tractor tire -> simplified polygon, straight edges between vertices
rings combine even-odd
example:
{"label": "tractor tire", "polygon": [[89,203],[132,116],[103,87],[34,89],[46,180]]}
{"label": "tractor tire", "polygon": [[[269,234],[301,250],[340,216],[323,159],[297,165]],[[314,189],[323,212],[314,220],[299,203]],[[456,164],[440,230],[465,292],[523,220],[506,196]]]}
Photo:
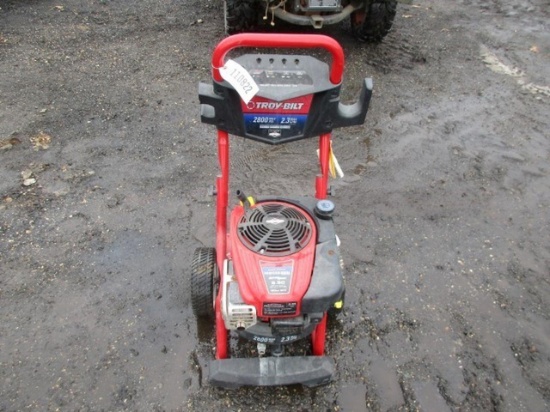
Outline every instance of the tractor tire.
{"label": "tractor tire", "polygon": [[379,43],[389,33],[396,15],[397,7],[397,0],[374,0],[368,3],[365,10],[357,11],[351,14],[351,29],[355,38],[363,42]]}
{"label": "tractor tire", "polygon": [[259,25],[258,24],[261,11],[259,8],[259,2],[254,0],[224,0],[224,10],[225,30],[228,35],[250,31]]}
{"label": "tractor tire", "polygon": [[218,279],[216,259],[215,248],[210,248],[202,247],[196,249],[193,256],[191,274],[191,303],[194,314],[198,318],[205,318],[214,319],[214,297],[215,283]]}

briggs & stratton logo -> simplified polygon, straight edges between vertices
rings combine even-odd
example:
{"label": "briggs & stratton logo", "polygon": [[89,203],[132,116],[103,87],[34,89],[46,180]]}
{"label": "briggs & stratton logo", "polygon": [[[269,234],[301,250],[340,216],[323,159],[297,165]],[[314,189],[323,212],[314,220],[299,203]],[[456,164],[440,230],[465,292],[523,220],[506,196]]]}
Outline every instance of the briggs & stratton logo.
{"label": "briggs & stratton logo", "polygon": [[284,219],[279,218],[275,217],[274,217],[267,219],[266,222],[267,223],[274,225],[276,225],[276,226],[286,222],[286,220]]}

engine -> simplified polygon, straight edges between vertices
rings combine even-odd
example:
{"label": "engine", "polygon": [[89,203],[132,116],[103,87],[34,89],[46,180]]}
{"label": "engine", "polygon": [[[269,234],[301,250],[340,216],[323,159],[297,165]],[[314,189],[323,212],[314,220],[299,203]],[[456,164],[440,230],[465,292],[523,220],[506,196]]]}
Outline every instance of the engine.
{"label": "engine", "polygon": [[233,209],[231,216],[230,251],[231,259],[226,261],[220,286],[222,290],[221,310],[226,329],[237,331],[241,336],[259,343],[272,344],[289,343],[309,335],[322,319],[326,310],[340,298],[343,288],[339,256],[331,219],[316,219],[313,209],[284,201],[263,201],[249,208],[239,206]]}

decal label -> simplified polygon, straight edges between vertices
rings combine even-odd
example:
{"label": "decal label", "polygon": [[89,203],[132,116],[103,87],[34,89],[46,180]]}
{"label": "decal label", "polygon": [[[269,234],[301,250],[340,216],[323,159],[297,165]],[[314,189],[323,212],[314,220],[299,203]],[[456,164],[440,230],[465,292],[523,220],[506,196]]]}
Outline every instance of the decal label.
{"label": "decal label", "polygon": [[241,106],[243,113],[266,114],[278,114],[293,115],[298,114],[307,115],[310,109],[313,95],[308,95],[302,96],[282,101],[276,101],[261,97],[258,96],[247,102],[241,102]]}
{"label": "decal label", "polygon": [[247,134],[252,135],[269,137],[275,139],[282,137],[294,136],[298,136],[303,133],[307,120],[313,97],[313,95],[306,95],[282,101],[276,101],[257,96],[247,103],[241,101],[241,106],[244,117],[245,129]]}
{"label": "decal label", "polygon": [[260,129],[291,129],[298,126],[298,127],[303,128],[307,119],[307,115],[272,115],[250,114],[245,114],[244,117],[245,123],[249,129],[259,128]]}
{"label": "decal label", "polygon": [[266,316],[289,315],[294,315],[297,311],[297,302],[289,302],[287,303],[264,303],[263,308],[263,315]]}
{"label": "decal label", "polygon": [[291,289],[294,260],[288,260],[290,261],[278,262],[268,262],[260,261],[261,271],[269,294],[289,294]]}

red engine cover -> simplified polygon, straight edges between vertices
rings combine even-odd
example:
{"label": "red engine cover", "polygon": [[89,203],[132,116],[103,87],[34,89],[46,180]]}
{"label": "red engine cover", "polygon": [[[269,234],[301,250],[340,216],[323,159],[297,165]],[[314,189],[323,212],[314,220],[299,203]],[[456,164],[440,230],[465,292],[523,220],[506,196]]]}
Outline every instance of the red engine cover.
{"label": "red engine cover", "polygon": [[231,213],[229,240],[230,253],[241,296],[245,303],[255,306],[259,317],[296,316],[301,312],[301,301],[309,286],[313,269],[317,233],[315,223],[309,213],[294,205],[278,201],[264,201],[246,210],[241,206],[235,207]]}

